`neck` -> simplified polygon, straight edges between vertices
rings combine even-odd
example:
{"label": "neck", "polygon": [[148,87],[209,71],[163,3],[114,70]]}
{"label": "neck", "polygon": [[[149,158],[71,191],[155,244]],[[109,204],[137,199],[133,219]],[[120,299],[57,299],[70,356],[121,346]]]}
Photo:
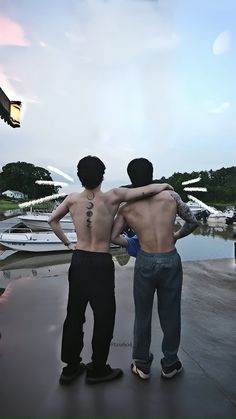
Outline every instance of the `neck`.
{"label": "neck", "polygon": [[91,189],[85,188],[84,191],[88,193],[93,193],[94,195],[101,190],[101,183],[98,187]]}

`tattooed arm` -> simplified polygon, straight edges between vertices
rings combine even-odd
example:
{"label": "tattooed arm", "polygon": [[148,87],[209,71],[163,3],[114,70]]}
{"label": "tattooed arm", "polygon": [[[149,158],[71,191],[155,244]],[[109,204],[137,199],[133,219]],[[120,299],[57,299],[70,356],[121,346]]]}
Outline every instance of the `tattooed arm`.
{"label": "tattooed arm", "polygon": [[177,206],[177,212],[180,217],[185,221],[185,223],[178,231],[174,233],[174,237],[176,241],[181,238],[185,237],[191,233],[197,228],[199,224],[196,218],[189,208],[187,204],[183,202],[181,198],[176,192],[172,191],[170,191],[171,196],[175,199]]}

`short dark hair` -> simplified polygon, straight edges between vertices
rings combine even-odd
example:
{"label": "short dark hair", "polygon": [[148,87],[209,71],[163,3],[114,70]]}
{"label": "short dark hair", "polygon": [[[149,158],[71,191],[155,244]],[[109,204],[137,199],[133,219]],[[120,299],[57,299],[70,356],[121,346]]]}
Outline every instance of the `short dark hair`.
{"label": "short dark hair", "polygon": [[133,187],[136,187],[145,186],[153,182],[153,167],[152,163],[148,160],[144,158],[137,158],[130,161],[130,162],[127,167],[127,172],[131,181]]}
{"label": "short dark hair", "polygon": [[77,169],[77,174],[83,187],[87,188],[88,189],[93,189],[100,185],[102,183],[104,174],[106,168],[104,164],[98,157],[89,155],[83,158],[78,162]]}

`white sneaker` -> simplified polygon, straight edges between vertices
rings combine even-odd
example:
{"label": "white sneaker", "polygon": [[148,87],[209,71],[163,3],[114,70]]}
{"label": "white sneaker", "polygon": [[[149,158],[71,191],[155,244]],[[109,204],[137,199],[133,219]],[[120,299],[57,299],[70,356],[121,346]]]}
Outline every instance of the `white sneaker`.
{"label": "white sneaker", "polygon": [[134,374],[138,375],[141,379],[145,380],[149,379],[151,374],[149,373],[145,373],[134,364],[131,364],[131,370]]}
{"label": "white sneaker", "polygon": [[183,369],[182,365],[180,361],[177,361],[176,363],[169,367],[163,367],[162,365],[161,376],[164,378],[169,378],[167,379],[174,377],[175,375],[181,373]]}

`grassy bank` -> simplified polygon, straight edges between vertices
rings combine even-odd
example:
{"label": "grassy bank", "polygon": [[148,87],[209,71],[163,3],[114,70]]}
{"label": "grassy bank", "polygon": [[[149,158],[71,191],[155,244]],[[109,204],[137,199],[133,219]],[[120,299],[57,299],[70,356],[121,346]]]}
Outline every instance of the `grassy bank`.
{"label": "grassy bank", "polygon": [[[1,199],[0,197],[0,212],[3,212],[9,210],[17,209],[19,208],[18,204],[23,201],[18,202],[14,200],[9,200]],[[52,203],[50,202],[43,202],[45,203],[37,204],[39,205],[33,207],[34,210],[40,209],[41,210],[47,210],[51,211],[52,207]],[[30,207],[29,207],[25,209],[28,211],[29,211]]]}
{"label": "grassy bank", "polygon": [[16,201],[12,201],[3,199],[0,199],[0,211],[4,211],[13,209],[17,209],[18,207],[18,203]]}

